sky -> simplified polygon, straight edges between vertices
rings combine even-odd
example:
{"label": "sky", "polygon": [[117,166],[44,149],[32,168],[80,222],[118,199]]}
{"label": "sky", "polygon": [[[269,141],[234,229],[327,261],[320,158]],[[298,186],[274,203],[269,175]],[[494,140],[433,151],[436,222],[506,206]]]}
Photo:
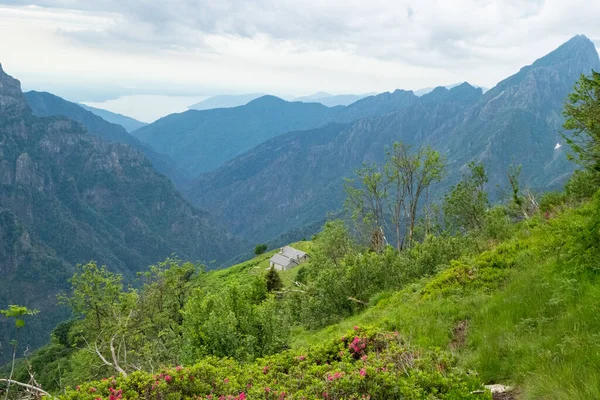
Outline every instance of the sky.
{"label": "sky", "polygon": [[71,100],[109,107],[145,120],[154,119],[167,111],[165,103],[161,106],[159,98],[172,100],[169,112],[210,95],[262,92],[290,97],[324,91],[335,94],[392,91],[397,88],[416,89],[466,81],[489,88],[577,34],[585,34],[600,47],[600,2],[587,0],[394,0],[209,0],[0,0],[0,62],[8,73],[21,80],[25,89],[47,90]]}

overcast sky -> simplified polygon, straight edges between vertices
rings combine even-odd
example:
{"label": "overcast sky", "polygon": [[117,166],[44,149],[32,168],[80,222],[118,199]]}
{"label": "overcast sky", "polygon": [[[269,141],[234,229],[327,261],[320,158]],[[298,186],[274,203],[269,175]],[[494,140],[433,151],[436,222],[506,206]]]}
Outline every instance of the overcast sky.
{"label": "overcast sky", "polygon": [[0,61],[8,73],[20,79],[25,87],[53,91],[77,101],[100,101],[124,95],[176,95],[203,96],[232,93],[265,92],[300,96],[321,90],[336,94],[390,91],[398,88],[413,89],[465,81],[488,87],[552,50],[576,34],[584,34],[600,45],[600,0],[507,0],[503,1],[447,0],[258,0],[254,1],[228,0],[0,0]]}

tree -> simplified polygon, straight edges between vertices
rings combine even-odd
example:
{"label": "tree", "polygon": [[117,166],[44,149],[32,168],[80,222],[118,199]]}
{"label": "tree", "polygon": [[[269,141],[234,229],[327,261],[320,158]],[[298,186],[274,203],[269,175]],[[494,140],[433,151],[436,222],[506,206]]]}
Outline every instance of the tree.
{"label": "tree", "polygon": [[123,292],[122,276],[108,271],[104,265],[100,268],[93,262],[83,265],[77,265],[76,272],[69,281],[72,287],[71,296],[58,296],[61,302],[70,306],[75,315],[83,317],[78,326],[81,338],[88,344],[88,351],[98,357],[103,365],[110,367],[123,376],[127,376],[126,365],[122,362],[127,362],[127,339],[130,335],[129,327],[137,300],[137,291]]}
{"label": "tree", "polygon": [[413,154],[411,145],[406,145],[400,142],[396,142],[388,153],[388,160],[385,166],[386,174],[392,193],[391,201],[389,208],[396,236],[396,246],[398,250],[412,245],[417,217],[423,194],[427,193],[432,183],[441,181],[445,174],[445,163],[438,152],[427,146],[421,147]]}
{"label": "tree", "polygon": [[482,228],[485,221],[485,215],[489,205],[488,195],[484,187],[488,180],[484,165],[481,163],[470,162],[468,165],[469,172],[463,176],[460,182],[452,188],[445,196],[443,205],[444,215],[447,223],[451,228],[461,230],[465,232]]}
{"label": "tree", "polygon": [[[387,192],[389,187],[389,183],[381,166],[376,165],[366,166],[356,171],[357,179],[346,179],[345,189],[347,196],[345,203],[345,207],[350,213],[352,218],[356,224],[360,233],[372,240],[373,235],[379,235],[383,228],[384,224],[384,216],[385,206],[388,196]],[[374,248],[375,251],[380,251],[380,248]]]}
{"label": "tree", "polygon": [[69,281],[71,283],[72,293],[70,297],[64,296],[58,296],[61,302],[68,305],[76,315],[83,316],[85,320],[89,321],[97,331],[101,331],[105,326],[113,317],[111,310],[118,304],[123,288],[121,275],[112,273],[103,266],[100,269],[94,261],[87,264],[76,266],[76,272]]}
{"label": "tree", "polygon": [[277,271],[273,268],[269,268],[265,277],[266,285],[267,289],[269,292],[278,291],[282,289],[283,287],[283,283]]}
{"label": "tree", "polygon": [[523,194],[521,189],[520,178],[522,167],[521,165],[510,164],[507,173],[508,180],[511,188],[512,200],[510,204],[513,209],[518,213],[522,214],[525,219],[531,218],[529,217],[539,210],[539,206],[532,192],[527,187]]}
{"label": "tree", "polygon": [[576,85],[573,92],[569,96],[563,112],[566,119],[564,124],[564,128],[572,132],[571,136],[563,136],[576,155],[573,159],[589,171],[593,171],[595,175],[597,184],[600,173],[600,73],[593,71],[591,76],[582,75]]}
{"label": "tree", "polygon": [[366,232],[371,242],[372,248],[378,252],[382,251],[385,244],[384,233],[390,221],[396,238],[396,246],[398,250],[411,246],[414,239],[415,226],[420,208],[423,204],[423,197],[433,183],[441,181],[445,173],[445,164],[439,153],[428,146],[421,147],[414,153],[411,146],[396,142],[387,154],[386,162],[382,166],[374,165],[357,170],[358,180],[358,186],[356,180],[348,179],[346,186],[347,199],[345,205],[350,212],[354,221],[359,225],[366,227]]}
{"label": "tree", "polygon": [[266,244],[260,244],[256,246],[254,251],[255,255],[260,255],[265,253],[268,248],[268,245]]}
{"label": "tree", "polygon": [[[17,305],[9,305],[7,309],[0,310],[0,314],[4,315],[5,317],[14,319],[16,330],[17,328],[17,336],[20,329],[22,329],[25,325],[25,321],[24,317],[37,314],[40,311],[34,310],[30,310],[26,307]],[[18,343],[18,338],[10,342],[13,349],[11,368],[8,379],[0,379],[1,382],[6,382],[7,384],[5,395],[5,399],[8,399],[9,392],[11,384],[14,384],[25,387],[29,389],[33,389],[39,392],[46,393],[38,388],[31,385],[25,384],[19,382],[13,381],[13,376],[15,367],[16,355]]]}

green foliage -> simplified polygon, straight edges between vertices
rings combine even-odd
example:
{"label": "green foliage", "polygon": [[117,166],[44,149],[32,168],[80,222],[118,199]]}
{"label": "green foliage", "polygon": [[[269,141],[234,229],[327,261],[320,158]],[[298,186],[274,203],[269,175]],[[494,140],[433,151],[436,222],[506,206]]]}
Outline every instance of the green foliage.
{"label": "green foliage", "polygon": [[566,141],[571,147],[575,154],[574,159],[588,170],[594,172],[596,175],[600,173],[600,73],[593,71],[590,76],[582,75],[576,85],[574,90],[569,96],[563,112],[566,119],[564,128],[572,132],[572,136],[565,136]]}
{"label": "green foliage", "polygon": [[132,399],[156,398],[177,399],[191,398],[268,399],[303,398],[360,399],[366,397],[388,399],[491,399],[491,393],[471,393],[483,389],[477,379],[456,367],[456,359],[449,354],[438,350],[425,351],[409,345],[396,333],[375,331],[356,327],[340,339],[330,340],[326,343],[302,351],[286,352],[258,360],[254,364],[245,365],[226,359],[208,358],[193,366],[162,369],[154,374],[139,372],[126,377],[87,383],[66,392],[60,399],[94,400],[99,397],[105,398],[111,395]]}
{"label": "green foliage", "polygon": [[443,206],[444,214],[446,222],[451,229],[458,230],[464,232],[481,229],[485,222],[485,215],[489,207],[488,195],[484,187],[488,180],[484,165],[473,162],[468,164],[469,173],[464,175],[461,181],[450,190],[445,196]]}
{"label": "green foliage", "polygon": [[269,268],[265,277],[265,281],[267,289],[268,292],[278,291],[282,289],[283,287],[283,283],[280,276],[274,268]]}
{"label": "green foliage", "polygon": [[442,180],[445,175],[445,162],[438,152],[427,146],[412,150],[412,146],[397,141],[387,155],[386,162],[382,165],[376,165],[366,166],[356,171],[358,182],[352,179],[346,179],[345,191],[347,195],[345,207],[349,212],[364,240],[368,239],[372,250],[380,252],[385,248],[384,229],[391,224],[391,229],[396,238],[395,243],[397,250],[411,246],[414,240],[415,228],[419,211],[422,206],[422,197],[429,189],[431,185]]}
{"label": "green foliage", "polygon": [[184,336],[186,340],[186,359],[192,361],[205,356],[232,357],[243,360],[251,360],[280,350],[285,347],[289,333],[289,326],[283,321],[284,317],[276,299],[267,295],[266,283],[259,277],[250,277],[254,284],[246,286],[230,285],[215,293],[207,292],[200,288],[193,293],[183,310],[184,322]]}
{"label": "green foliage", "polygon": [[260,244],[256,246],[254,252],[255,255],[260,255],[266,252],[267,248],[268,248],[267,244]]}
{"label": "green foliage", "polygon": [[548,192],[541,196],[539,203],[539,207],[540,211],[544,213],[548,213],[558,206],[565,203],[568,197],[566,193],[562,192]]}
{"label": "green foliage", "polygon": [[[597,261],[600,255],[600,237],[597,230],[600,217],[600,194],[593,202],[576,209],[565,207],[554,208],[549,218],[537,216],[512,226],[503,242],[484,252],[457,260],[431,279],[422,280],[378,301],[364,312],[310,335],[303,332],[295,337],[292,346],[299,348],[339,335],[354,325],[372,324],[385,329],[396,329],[411,342],[426,347],[452,347],[462,367],[477,372],[484,383],[501,383],[516,386],[521,398],[599,398],[600,357],[592,349],[599,345],[597,332],[600,328],[600,321],[595,305],[600,294]],[[463,344],[456,340],[455,329],[461,321],[469,322]]]}
{"label": "green foliage", "polygon": [[25,321],[24,316],[31,316],[36,314],[40,311],[34,310],[30,310],[26,307],[17,305],[9,305],[7,309],[0,310],[0,314],[4,315],[7,318],[13,318],[15,323],[15,327],[18,329],[25,327]]}
{"label": "green foliage", "polygon": [[598,174],[588,170],[576,170],[565,186],[566,194],[573,199],[577,200],[590,199],[600,186],[600,178]]}
{"label": "green foliage", "polygon": [[69,281],[71,284],[71,296],[60,296],[61,301],[69,306],[75,315],[82,317],[92,325],[87,328],[101,330],[109,324],[113,317],[113,313],[118,306],[120,296],[123,288],[121,275],[111,273],[103,266],[99,268],[94,261],[84,265],[79,264],[76,268],[76,272]]}

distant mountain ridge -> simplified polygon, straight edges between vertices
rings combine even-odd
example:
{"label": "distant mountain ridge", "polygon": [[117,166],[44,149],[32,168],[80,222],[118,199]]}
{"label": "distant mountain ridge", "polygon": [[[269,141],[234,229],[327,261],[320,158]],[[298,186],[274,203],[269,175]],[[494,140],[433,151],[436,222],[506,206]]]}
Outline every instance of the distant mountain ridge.
{"label": "distant mountain ridge", "polygon": [[[417,89],[419,90],[414,90],[414,93],[418,96],[422,96],[429,93],[438,87],[425,87],[427,88]],[[451,89],[457,86],[459,86],[467,82],[461,82],[463,83],[458,83],[447,85],[441,86],[446,88],[447,89]],[[483,89],[482,90],[484,94],[486,92],[490,89],[481,86],[473,85],[474,87]]]}
{"label": "distant mountain ridge", "polygon": [[114,113],[107,110],[97,108],[78,103],[81,107],[99,116],[105,120],[112,123],[120,125],[125,128],[127,132],[131,132],[144,126],[148,124],[135,119],[118,113]]}
{"label": "distant mountain ridge", "polygon": [[250,93],[252,94],[232,95],[219,95],[210,97],[202,101],[187,107],[191,110],[206,110],[218,108],[230,108],[245,105],[249,102],[265,95],[265,93]]}
{"label": "distant mountain ridge", "polygon": [[[135,272],[174,254],[187,260],[199,260],[211,266],[214,259],[219,264],[248,248],[247,244],[223,230],[207,213],[194,208],[177,192],[169,180],[155,171],[146,157],[129,145],[109,142],[87,132],[82,124],[63,117],[39,117],[34,115],[16,80],[5,73],[0,66],[0,271],[3,281],[0,290],[0,304],[20,304],[42,311],[30,324],[29,335],[19,340],[32,348],[47,340],[47,334],[65,315],[56,305],[56,293],[68,285],[67,278],[72,274],[74,265],[94,260],[131,278]],[[46,105],[55,100],[69,108],[73,104],[51,95],[42,95]],[[0,338],[4,344],[8,330],[1,329]]]}
{"label": "distant mountain ridge", "polygon": [[179,114],[172,114],[142,128],[132,133],[142,142],[170,156],[185,173],[192,176],[215,169],[222,164],[261,143],[274,137],[290,131],[316,128],[331,123],[343,123],[370,116],[382,115],[414,103],[418,101],[418,97],[409,91],[398,90],[392,93],[388,92],[364,98],[347,106],[327,107],[319,103],[288,102],[277,97],[268,95],[253,100],[244,106],[200,111],[192,110]]}
{"label": "distant mountain ridge", "polygon": [[63,99],[50,93],[44,92],[30,91],[25,93],[25,97],[34,114],[39,117],[64,116],[72,120],[83,124],[88,132],[112,143],[120,143],[127,144],[138,150],[147,157],[157,171],[167,176],[174,183],[178,186],[186,185],[190,179],[177,168],[168,155],[160,154],[141,142],[136,138],[130,134],[120,125],[108,121],[88,110],[83,106]]}
{"label": "distant mountain ridge", "polygon": [[346,94],[334,95],[324,92],[318,92],[308,96],[297,97],[293,99],[293,101],[310,102],[317,102],[329,107],[342,106],[346,106],[351,104],[366,97],[375,95],[378,93],[356,94]]}
{"label": "distant mountain ridge", "polygon": [[[600,69],[600,61],[593,43],[584,36],[577,36],[546,56],[501,82],[486,93],[467,84],[448,89],[438,88],[421,97],[402,91],[366,98],[352,105],[359,118],[349,122],[289,133],[274,138],[227,162],[216,170],[200,176],[186,193],[189,199],[199,206],[209,209],[231,229],[255,240],[268,240],[289,231],[303,227],[331,212],[341,210],[344,195],[342,186],[344,177],[352,177],[361,164],[383,160],[386,146],[400,140],[415,145],[430,144],[448,159],[449,178],[431,196],[439,196],[458,178],[466,163],[473,160],[484,162],[488,171],[491,189],[506,183],[506,171],[509,163],[522,164],[524,181],[533,187],[544,188],[558,187],[575,168],[567,161],[564,147],[556,150],[554,145],[561,140],[562,108],[566,97],[581,74]],[[374,117],[370,108],[383,107],[386,112]],[[394,103],[385,97],[394,97]]]}

